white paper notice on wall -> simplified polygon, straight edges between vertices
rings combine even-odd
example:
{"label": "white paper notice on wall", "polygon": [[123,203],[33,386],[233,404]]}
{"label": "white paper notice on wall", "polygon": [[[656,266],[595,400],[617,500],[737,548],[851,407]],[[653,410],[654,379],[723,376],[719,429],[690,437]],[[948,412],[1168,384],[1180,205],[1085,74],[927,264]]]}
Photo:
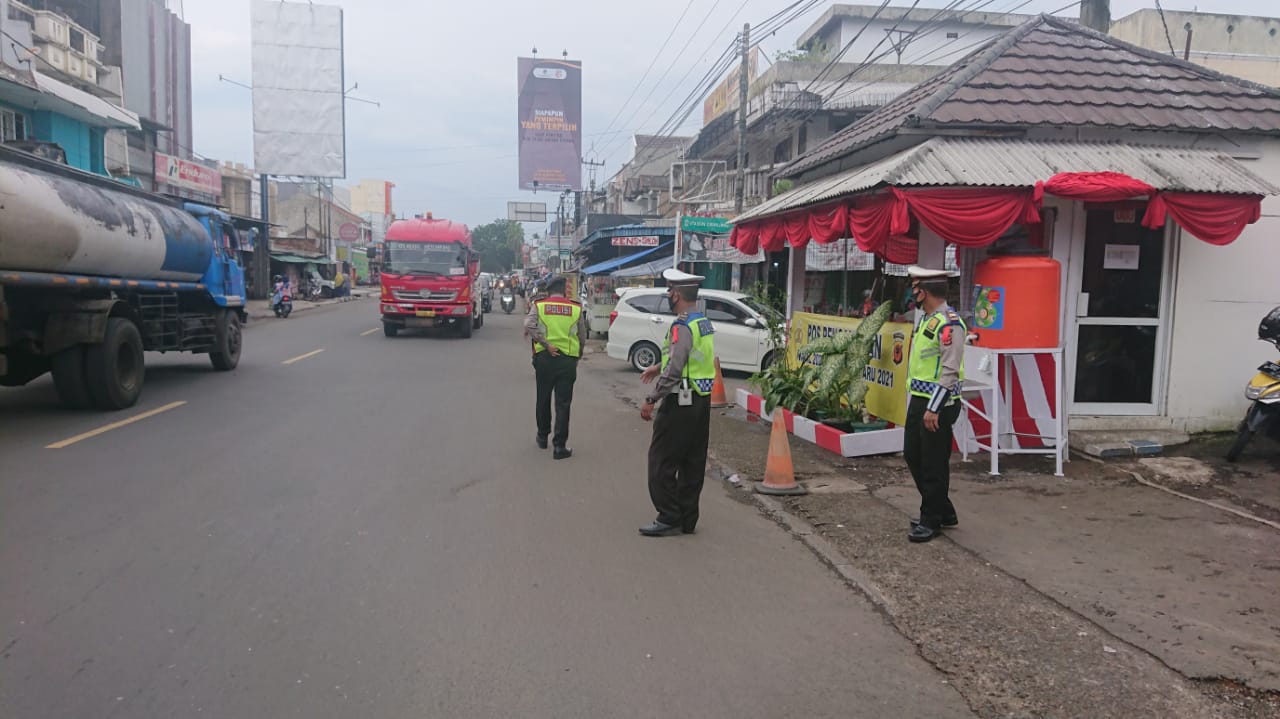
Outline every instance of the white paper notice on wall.
{"label": "white paper notice on wall", "polygon": [[1105,247],[1103,269],[1110,270],[1138,270],[1140,265],[1140,245],[1107,244]]}

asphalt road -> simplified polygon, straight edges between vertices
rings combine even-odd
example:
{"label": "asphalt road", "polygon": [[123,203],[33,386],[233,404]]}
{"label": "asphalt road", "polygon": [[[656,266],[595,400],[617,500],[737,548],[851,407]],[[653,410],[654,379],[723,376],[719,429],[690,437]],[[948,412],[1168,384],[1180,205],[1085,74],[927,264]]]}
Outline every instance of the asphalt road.
{"label": "asphalt road", "polygon": [[[212,373],[204,357],[150,355],[146,389],[139,407],[112,415],[57,410],[48,379],[0,396],[0,718],[142,717],[966,717],[966,704],[885,620],[780,529],[709,483],[697,536],[647,540],[635,531],[652,516],[643,477],[649,426],[605,387],[623,370],[600,354],[581,366],[571,440],[577,456],[558,463],[532,443],[532,372],[517,316],[490,315],[475,337],[380,336],[373,302],[354,302],[251,325],[241,366],[231,374]],[[160,408],[153,416],[68,443],[112,423]]]}

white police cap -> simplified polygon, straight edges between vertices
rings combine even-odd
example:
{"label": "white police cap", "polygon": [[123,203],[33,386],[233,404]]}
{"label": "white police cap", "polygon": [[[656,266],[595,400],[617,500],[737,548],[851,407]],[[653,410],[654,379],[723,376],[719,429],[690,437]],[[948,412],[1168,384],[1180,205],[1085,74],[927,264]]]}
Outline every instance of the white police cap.
{"label": "white police cap", "polygon": [[952,275],[947,270],[932,269],[923,267],[916,265],[912,265],[906,270],[909,276],[916,279],[944,279]]}
{"label": "white police cap", "polygon": [[670,268],[663,271],[662,276],[669,286],[699,285],[705,280],[704,276],[690,274],[673,268]]}

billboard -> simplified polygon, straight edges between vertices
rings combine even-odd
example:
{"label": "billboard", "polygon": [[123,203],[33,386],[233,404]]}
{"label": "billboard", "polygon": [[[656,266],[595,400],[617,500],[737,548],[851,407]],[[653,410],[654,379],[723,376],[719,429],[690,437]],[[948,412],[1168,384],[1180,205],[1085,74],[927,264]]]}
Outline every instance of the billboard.
{"label": "billboard", "polygon": [[255,169],[262,174],[330,178],[345,178],[345,100],[343,54],[343,12],[340,7],[273,0],[252,0],[251,19],[253,108]]}
{"label": "billboard", "polygon": [[507,219],[514,222],[543,223],[547,222],[547,210],[545,202],[523,202],[509,201]]}
{"label": "billboard", "polygon": [[222,195],[222,176],[218,170],[201,164],[157,152],[155,156],[155,164],[154,180],[159,185],[165,185],[172,189],[194,191],[218,197]]}
{"label": "billboard", "polygon": [[518,58],[519,172],[519,188],[526,190],[544,190],[581,189],[582,113],[581,76],[581,61],[528,58]]}
{"label": "billboard", "polygon": [[742,264],[755,263],[764,261],[763,251],[754,255],[745,255],[729,243],[732,226],[727,219],[714,217],[687,216],[681,218],[679,238],[680,262],[700,262]]}
{"label": "billboard", "polygon": [[[741,66],[736,63],[725,78],[708,96],[704,102],[704,126],[720,115],[738,109],[740,94],[739,79],[741,75]],[[758,76],[758,69],[759,47],[753,47],[748,55],[748,83],[753,82]]]}

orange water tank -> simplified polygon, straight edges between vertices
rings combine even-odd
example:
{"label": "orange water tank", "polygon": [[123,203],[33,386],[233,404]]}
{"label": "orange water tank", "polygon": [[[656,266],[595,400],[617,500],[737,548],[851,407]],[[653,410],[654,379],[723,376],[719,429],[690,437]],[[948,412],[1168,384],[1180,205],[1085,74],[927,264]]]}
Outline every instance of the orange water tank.
{"label": "orange water tank", "polygon": [[979,335],[976,345],[992,348],[1055,348],[1059,343],[1061,265],[1057,260],[1046,257],[1010,256],[989,258],[976,266],[974,280],[974,326],[969,329]]}

